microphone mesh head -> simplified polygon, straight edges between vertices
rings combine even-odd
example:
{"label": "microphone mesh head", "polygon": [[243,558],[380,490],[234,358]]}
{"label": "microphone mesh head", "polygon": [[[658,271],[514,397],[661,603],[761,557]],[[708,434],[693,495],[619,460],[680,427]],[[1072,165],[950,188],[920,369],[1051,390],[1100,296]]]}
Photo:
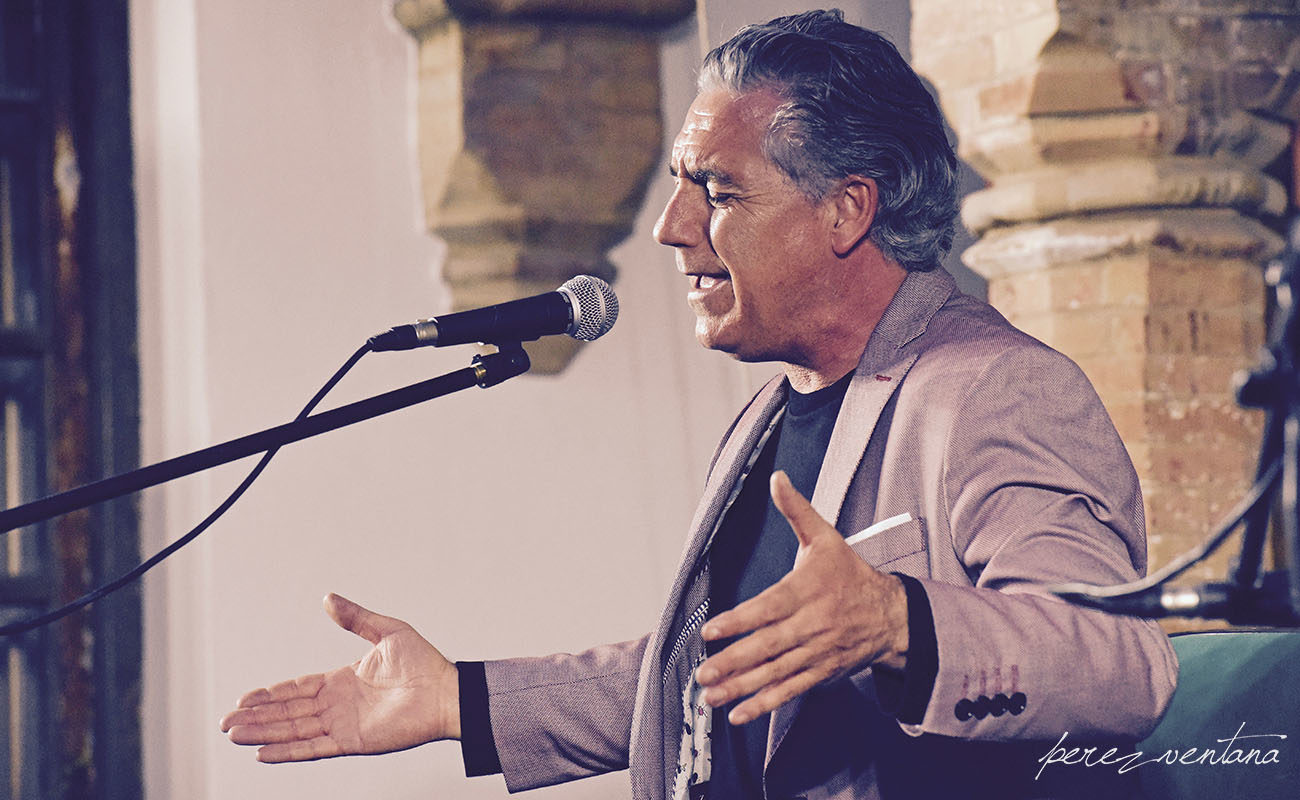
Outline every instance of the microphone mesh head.
{"label": "microphone mesh head", "polygon": [[573,321],[567,333],[574,338],[585,341],[593,341],[606,333],[613,327],[618,315],[618,300],[611,286],[605,281],[589,275],[578,275],[563,284],[559,290],[569,296],[573,310]]}

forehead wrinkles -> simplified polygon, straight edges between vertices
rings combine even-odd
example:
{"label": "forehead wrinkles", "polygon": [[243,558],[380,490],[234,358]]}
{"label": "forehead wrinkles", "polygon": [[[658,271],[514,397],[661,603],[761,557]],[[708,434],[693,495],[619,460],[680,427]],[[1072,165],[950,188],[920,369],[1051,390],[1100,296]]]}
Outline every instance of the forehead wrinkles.
{"label": "forehead wrinkles", "polygon": [[718,122],[717,116],[710,111],[697,109],[693,106],[688,113],[682,128],[673,142],[672,158],[675,163],[698,160],[701,151],[710,138],[710,134],[715,133]]}
{"label": "forehead wrinkles", "polygon": [[773,121],[775,111],[783,101],[776,93],[764,90],[739,94],[721,90],[707,90],[698,96],[689,111],[681,129],[673,143],[672,158],[674,165],[681,164],[688,170],[697,170],[710,165],[720,155],[729,160],[756,155],[764,157],[762,143]]}

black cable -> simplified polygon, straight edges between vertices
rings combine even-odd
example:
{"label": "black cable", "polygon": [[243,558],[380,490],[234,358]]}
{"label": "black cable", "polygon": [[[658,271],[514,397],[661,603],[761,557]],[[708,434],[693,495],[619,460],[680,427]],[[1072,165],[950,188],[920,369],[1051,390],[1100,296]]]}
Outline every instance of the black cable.
{"label": "black cable", "polygon": [[[124,575],[85,594],[73,601],[55,610],[23,621],[0,626],[0,636],[16,636],[63,618],[134,581],[165,559],[200,535],[223,515],[243,494],[259,476],[281,447],[277,446],[267,450],[245,478],[210,515],[188,532]],[[294,421],[306,418],[333,388],[370,349],[368,342],[355,352],[318,391],[298,414]]]}
{"label": "black cable", "polygon": [[1178,576],[1213,552],[1222,545],[1247,515],[1264,500],[1272,496],[1272,491],[1281,472],[1281,461],[1277,460],[1268,466],[1252,486],[1250,492],[1229,513],[1219,527],[1201,544],[1179,556],[1159,570],[1143,578],[1123,584],[1108,586],[1098,586],[1082,583],[1069,583],[1050,587],[1050,591],[1067,599],[1080,598],[1100,599],[1126,597],[1148,591]]}

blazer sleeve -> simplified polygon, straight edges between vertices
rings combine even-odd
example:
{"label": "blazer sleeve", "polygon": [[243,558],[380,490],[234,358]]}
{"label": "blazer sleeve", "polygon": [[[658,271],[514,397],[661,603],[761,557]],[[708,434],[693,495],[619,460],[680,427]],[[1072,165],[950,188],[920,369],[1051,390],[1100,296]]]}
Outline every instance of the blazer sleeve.
{"label": "blazer sleeve", "polygon": [[635,640],[597,647],[582,653],[484,662],[489,711],[496,749],[508,790],[514,792],[628,768],[631,722],[639,670],[648,637]]}
{"label": "blazer sleeve", "polygon": [[[1167,637],[1154,622],[1070,606],[1047,591],[1050,585],[1073,581],[1110,585],[1131,580],[1146,572],[1145,527],[1138,479],[1123,445],[1088,380],[1071,361],[1045,347],[1014,347],[993,358],[964,392],[948,427],[938,503],[928,524],[939,525],[968,581],[922,579],[934,621],[939,667],[930,702],[922,722],[905,730],[979,739],[1055,739],[1068,731],[1073,738],[1143,737],[1152,730],[1172,697],[1178,666]],[[970,714],[979,697],[1015,697],[1016,713]]]}

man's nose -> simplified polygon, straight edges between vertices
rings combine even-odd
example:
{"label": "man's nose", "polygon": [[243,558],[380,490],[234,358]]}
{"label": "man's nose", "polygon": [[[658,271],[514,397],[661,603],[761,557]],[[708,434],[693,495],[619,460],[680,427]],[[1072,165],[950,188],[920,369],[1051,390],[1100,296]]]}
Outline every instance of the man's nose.
{"label": "man's nose", "polygon": [[654,227],[653,234],[656,241],[664,245],[674,247],[689,247],[700,243],[707,221],[707,214],[702,215],[690,195],[690,189],[699,189],[680,180]]}

